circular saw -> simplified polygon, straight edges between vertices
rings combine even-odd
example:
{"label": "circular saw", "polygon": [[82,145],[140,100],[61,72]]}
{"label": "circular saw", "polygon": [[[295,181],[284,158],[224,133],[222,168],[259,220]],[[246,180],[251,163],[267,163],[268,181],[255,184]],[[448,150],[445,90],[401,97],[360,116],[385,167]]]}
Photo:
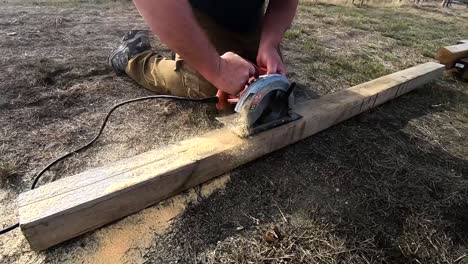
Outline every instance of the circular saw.
{"label": "circular saw", "polygon": [[294,100],[292,94],[292,92],[295,87],[295,83],[290,83],[288,79],[284,76],[279,74],[270,74],[266,75],[262,75],[249,84],[240,97],[234,109],[235,114],[216,118],[241,137],[246,137],[281,125],[301,118],[301,116],[291,112],[291,107]]}

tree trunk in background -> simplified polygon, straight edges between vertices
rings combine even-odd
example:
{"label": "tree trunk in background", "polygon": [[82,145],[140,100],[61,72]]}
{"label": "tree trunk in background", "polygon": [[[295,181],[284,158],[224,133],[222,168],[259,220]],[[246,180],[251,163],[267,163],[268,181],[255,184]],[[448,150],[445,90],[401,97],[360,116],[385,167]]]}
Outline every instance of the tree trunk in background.
{"label": "tree trunk in background", "polygon": [[443,0],[442,3],[442,7],[449,8],[451,5],[453,0]]}

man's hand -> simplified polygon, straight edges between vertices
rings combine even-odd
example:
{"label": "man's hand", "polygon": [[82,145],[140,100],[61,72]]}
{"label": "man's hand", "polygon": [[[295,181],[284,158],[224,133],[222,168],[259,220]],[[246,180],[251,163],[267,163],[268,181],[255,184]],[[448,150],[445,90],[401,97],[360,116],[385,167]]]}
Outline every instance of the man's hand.
{"label": "man's hand", "polygon": [[257,58],[257,63],[259,67],[266,68],[268,74],[278,73],[279,74],[285,75],[285,68],[279,50],[279,46],[285,32],[290,25],[295,15],[298,3],[298,0],[270,0],[268,6],[263,22],[261,38]]}
{"label": "man's hand", "polygon": [[267,74],[277,74],[286,75],[284,63],[283,63],[279,50],[279,48],[272,45],[261,46],[258,51],[257,60],[257,64],[259,68],[263,68],[267,70]]}
{"label": "man's hand", "polygon": [[236,95],[244,88],[250,77],[254,76],[255,72],[255,68],[252,64],[233,52],[228,52],[219,57],[218,69],[216,73],[212,76],[208,76],[207,80],[209,81],[220,90],[231,95]]}

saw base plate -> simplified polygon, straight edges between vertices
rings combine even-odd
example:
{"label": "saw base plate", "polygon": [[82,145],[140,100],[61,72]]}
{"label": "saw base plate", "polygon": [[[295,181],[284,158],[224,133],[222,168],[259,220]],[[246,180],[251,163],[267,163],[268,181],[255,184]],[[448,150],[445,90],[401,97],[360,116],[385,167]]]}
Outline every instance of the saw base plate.
{"label": "saw base plate", "polygon": [[229,129],[237,135],[243,138],[245,138],[256,134],[288,123],[302,118],[302,116],[298,114],[294,113],[290,113],[287,115],[275,120],[253,127],[249,127],[245,121],[240,114],[235,113],[235,114],[228,115],[215,118],[222,123]]}

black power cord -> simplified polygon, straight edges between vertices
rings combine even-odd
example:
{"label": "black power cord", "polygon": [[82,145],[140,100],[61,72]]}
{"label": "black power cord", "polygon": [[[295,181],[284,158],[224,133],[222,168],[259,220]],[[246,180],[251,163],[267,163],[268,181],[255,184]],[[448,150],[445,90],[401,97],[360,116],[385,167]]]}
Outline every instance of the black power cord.
{"label": "black power cord", "polygon": [[13,225],[3,229],[0,231],[0,235],[2,235],[8,232],[17,228],[18,226],[19,228],[19,223],[17,223]]}
{"label": "black power cord", "polygon": [[[51,162],[45,167],[35,176],[31,189],[35,189],[42,175],[46,172],[53,166],[64,159],[87,148],[97,141],[101,135],[112,113],[118,108],[124,105],[135,102],[148,100],[153,99],[165,99],[181,101],[186,101],[204,103],[218,103],[218,97],[210,97],[198,99],[185,97],[176,96],[168,95],[154,95],[152,96],[148,96],[136,98],[124,101],[117,104],[113,106],[107,114],[102,123],[99,131],[93,139],[84,145],[72,151],[65,154]],[[18,227],[19,227],[19,223],[17,223],[1,230],[0,231],[0,235],[4,234]]]}

